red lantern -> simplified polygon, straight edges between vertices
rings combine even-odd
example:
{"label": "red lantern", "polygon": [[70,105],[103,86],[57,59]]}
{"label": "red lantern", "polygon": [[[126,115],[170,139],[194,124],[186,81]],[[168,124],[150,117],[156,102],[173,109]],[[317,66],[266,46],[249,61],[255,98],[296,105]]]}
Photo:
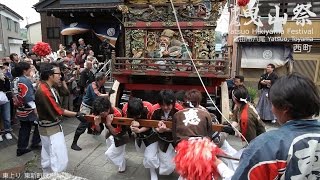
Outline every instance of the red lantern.
{"label": "red lantern", "polygon": [[40,42],[36,43],[32,49],[33,52],[39,56],[43,56],[42,57],[49,55],[51,52],[51,48],[49,44],[44,42]]}
{"label": "red lantern", "polygon": [[243,7],[247,5],[250,1],[251,0],[237,0],[237,2],[238,6]]}

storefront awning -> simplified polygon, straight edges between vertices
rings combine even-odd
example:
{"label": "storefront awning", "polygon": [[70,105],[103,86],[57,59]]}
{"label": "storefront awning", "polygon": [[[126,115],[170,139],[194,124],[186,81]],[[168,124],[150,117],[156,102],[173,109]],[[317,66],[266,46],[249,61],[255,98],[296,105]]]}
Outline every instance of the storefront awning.
{"label": "storefront awning", "polygon": [[8,40],[9,44],[20,44],[18,45],[23,44],[23,40],[19,39],[11,38],[9,38],[9,42]]}
{"label": "storefront awning", "polygon": [[274,64],[276,67],[280,67],[284,65],[289,61],[292,60],[292,49],[290,46],[278,45],[265,45],[259,44],[261,45],[243,45],[241,50],[242,54],[241,61],[241,68],[264,68],[270,63]]}

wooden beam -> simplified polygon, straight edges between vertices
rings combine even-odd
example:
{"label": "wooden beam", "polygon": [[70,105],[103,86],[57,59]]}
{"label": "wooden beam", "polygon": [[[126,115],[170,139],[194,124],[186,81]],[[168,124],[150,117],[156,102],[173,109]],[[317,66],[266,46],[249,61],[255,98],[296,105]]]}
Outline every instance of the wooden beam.
{"label": "wooden beam", "polygon": [[[118,117],[114,117],[112,123],[113,124],[130,126],[133,121],[135,121],[133,118]],[[135,120],[138,122],[139,122],[140,126],[145,127],[150,127],[157,128],[158,126],[159,120],[154,120],[140,119]],[[212,130],[221,132],[224,126],[225,125],[217,124],[213,124],[212,126]],[[88,122],[94,122],[94,116],[92,115],[86,115],[85,118]],[[164,122],[168,128],[172,128],[172,122],[170,121],[164,121]],[[106,119],[103,119],[102,122],[105,123]]]}
{"label": "wooden beam", "polygon": [[[181,85],[163,84],[149,84],[129,83],[125,83],[124,86],[126,90],[153,90],[160,91],[164,89],[170,89],[174,91],[185,90],[196,89],[200,91],[201,92],[205,92],[203,86],[199,85]],[[209,87],[206,87],[209,92],[213,92],[215,89],[215,87],[211,86],[207,86]]]}
{"label": "wooden beam", "polygon": [[301,60],[307,61],[312,60],[316,60],[316,61],[320,60],[320,54],[314,53],[306,54],[306,53],[304,54],[293,54],[293,59],[298,61]]}
{"label": "wooden beam", "polygon": [[117,92],[122,90],[119,89],[120,83],[120,82],[116,80],[115,80],[113,85],[112,88],[112,89],[116,91],[112,94],[111,94],[109,98],[110,98],[111,105],[114,107],[118,106],[117,105],[117,101],[119,97],[118,97],[121,92]]}

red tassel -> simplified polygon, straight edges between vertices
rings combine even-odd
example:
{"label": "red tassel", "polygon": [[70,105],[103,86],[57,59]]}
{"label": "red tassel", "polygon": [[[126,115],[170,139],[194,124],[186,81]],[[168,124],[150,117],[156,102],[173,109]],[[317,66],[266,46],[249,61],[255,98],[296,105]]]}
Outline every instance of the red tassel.
{"label": "red tassel", "polygon": [[47,43],[41,42],[36,43],[33,47],[32,50],[32,51],[39,56],[43,56],[41,57],[49,55],[51,52],[51,48],[49,44]]}
{"label": "red tassel", "polygon": [[176,165],[176,169],[179,174],[184,178],[188,180],[212,180],[212,178],[218,179],[219,175],[218,171],[213,162],[217,159],[216,156],[218,154],[226,154],[222,150],[215,145],[212,141],[207,138],[198,138],[196,139],[182,140],[175,149],[177,153],[174,159]]}
{"label": "red tassel", "polygon": [[247,5],[250,1],[251,0],[237,0],[237,2],[238,6],[243,7]]}

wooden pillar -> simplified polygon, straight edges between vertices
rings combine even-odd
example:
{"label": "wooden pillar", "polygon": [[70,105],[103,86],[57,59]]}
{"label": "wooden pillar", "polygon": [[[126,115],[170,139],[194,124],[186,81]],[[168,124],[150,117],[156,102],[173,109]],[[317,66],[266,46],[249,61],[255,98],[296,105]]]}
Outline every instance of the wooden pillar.
{"label": "wooden pillar", "polygon": [[[221,98],[220,101],[221,105],[220,108],[221,106],[221,111],[224,117],[228,120],[229,120],[229,115],[230,111],[229,100],[228,90],[227,83],[225,80],[223,83],[222,81],[221,88],[221,96],[220,94]],[[222,118],[221,122],[223,122],[226,120],[223,117]]]}

